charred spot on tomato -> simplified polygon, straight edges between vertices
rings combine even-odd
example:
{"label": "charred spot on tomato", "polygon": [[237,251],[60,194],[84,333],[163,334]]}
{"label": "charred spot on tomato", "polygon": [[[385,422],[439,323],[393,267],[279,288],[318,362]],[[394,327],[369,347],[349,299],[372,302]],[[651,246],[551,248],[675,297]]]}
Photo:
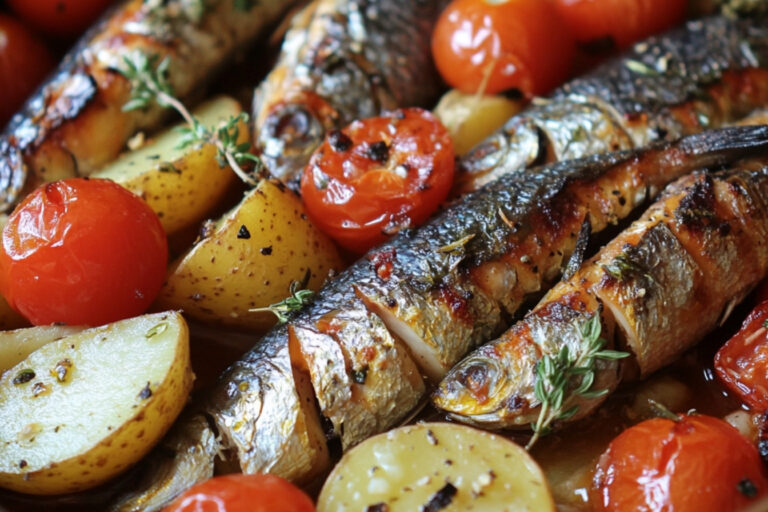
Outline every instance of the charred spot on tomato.
{"label": "charred spot on tomato", "polygon": [[389,158],[389,146],[383,141],[377,141],[368,145],[366,152],[366,156],[373,161],[381,163],[387,162]]}
{"label": "charred spot on tomato", "polygon": [[756,497],[758,493],[758,490],[755,484],[752,480],[748,478],[744,478],[738,482],[737,487],[739,492],[744,496],[751,499]]}
{"label": "charred spot on tomato", "polygon": [[340,130],[336,129],[331,131],[328,136],[328,141],[330,146],[334,151],[339,152],[344,152],[348,150],[352,147],[353,143],[351,139],[345,134]]}

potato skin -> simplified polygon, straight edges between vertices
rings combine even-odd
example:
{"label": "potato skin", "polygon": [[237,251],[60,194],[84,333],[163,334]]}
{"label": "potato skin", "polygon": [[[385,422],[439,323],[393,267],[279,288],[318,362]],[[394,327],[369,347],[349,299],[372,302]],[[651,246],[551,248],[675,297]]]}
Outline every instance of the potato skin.
{"label": "potato skin", "polygon": [[157,303],[158,309],[183,309],[187,316],[206,323],[227,325],[263,332],[273,325],[277,319],[270,312],[252,312],[248,310],[268,306],[287,298],[291,281],[302,281],[309,269],[308,288],[315,290],[320,288],[331,270],[341,270],[342,263],[336,248],[327,236],[316,229],[308,220],[298,196],[278,182],[265,180],[246,195],[242,202],[211,227],[208,233],[172,266],[166,283],[160,293]]}
{"label": "potato skin", "polygon": [[[165,319],[179,325],[179,333],[174,341],[173,360],[163,379],[153,390],[152,395],[135,408],[135,413],[106,437],[83,453],[62,461],[52,462],[36,471],[14,465],[14,471],[0,471],[0,486],[19,492],[44,495],[74,492],[92,488],[110,479],[140,460],[160,439],[170,427],[186,403],[194,377],[191,368],[189,353],[189,333],[186,323],[178,312],[169,312],[141,317],[156,323]],[[105,340],[119,330],[110,327],[137,320],[130,319],[89,331]],[[115,361],[115,372],[120,373],[120,361]],[[140,327],[145,330],[150,323]]]}

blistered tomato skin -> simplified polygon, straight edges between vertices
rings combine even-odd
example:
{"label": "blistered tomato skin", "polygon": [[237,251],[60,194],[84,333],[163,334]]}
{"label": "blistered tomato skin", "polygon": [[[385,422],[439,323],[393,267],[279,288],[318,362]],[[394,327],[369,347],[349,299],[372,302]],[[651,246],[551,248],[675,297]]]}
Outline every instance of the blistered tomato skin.
{"label": "blistered tomato skin", "polygon": [[742,510],[767,493],[768,481],[756,448],[733,427],[721,419],[702,415],[681,415],[677,421],[661,418],[647,420],[626,430],[611,442],[607,450],[599,460],[595,474],[596,503],[598,510],[614,512],[625,511],[705,512]]}
{"label": "blistered tomato skin", "polygon": [[377,117],[354,122],[343,130],[331,132],[312,156],[302,177],[301,192],[310,218],[314,224],[344,247],[359,254],[380,243],[401,229],[418,225],[424,222],[447,196],[453,182],[454,164],[453,144],[447,131],[431,113],[417,108],[407,108]]}
{"label": "blistered tomato skin", "polygon": [[14,211],[2,232],[2,249],[0,253],[0,290],[11,306],[37,326],[59,322],[73,325],[99,325],[140,314],[148,308],[163,283],[168,257],[167,239],[157,216],[140,198],[109,180],[75,178],[44,185],[29,195]]}
{"label": "blistered tomato skin", "polygon": [[271,475],[226,475],[213,478],[193,487],[176,499],[172,504],[165,508],[163,512],[314,512],[315,508],[309,497],[292,484],[281,478]]}
{"label": "blistered tomato skin", "polygon": [[40,32],[57,36],[70,37],[78,35],[92,24],[98,17],[115,0],[7,0],[7,4],[23,19]]}
{"label": "blistered tomato skin", "polygon": [[560,18],[552,0],[454,0],[443,12],[436,25],[432,41],[432,51],[438,70],[448,84],[466,93],[484,92],[492,94],[511,89],[517,89],[530,96],[544,94],[564,81],[570,75],[571,61],[575,52],[575,44],[566,25]]}

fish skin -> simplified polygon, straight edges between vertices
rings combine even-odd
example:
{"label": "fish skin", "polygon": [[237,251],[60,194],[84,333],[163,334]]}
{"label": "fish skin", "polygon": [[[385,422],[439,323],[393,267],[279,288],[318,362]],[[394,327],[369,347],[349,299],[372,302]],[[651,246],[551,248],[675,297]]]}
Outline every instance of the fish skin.
{"label": "fish skin", "polygon": [[297,0],[266,0],[257,2],[246,11],[236,9],[234,0],[212,1],[203,13],[192,10],[193,2],[182,0],[159,1],[125,0],[107,13],[90,29],[64,58],[60,65],[8,124],[0,136],[0,209],[7,210],[26,192],[42,182],[89,174],[111,161],[123,150],[126,142],[136,132],[158,129],[167,111],[155,105],[126,113],[121,109],[130,97],[130,84],[118,71],[123,65],[123,57],[136,50],[171,60],[168,79],[176,95],[183,100],[197,93],[211,75],[232,58],[235,52],[254,39]]}
{"label": "fish skin", "polygon": [[328,131],[342,128],[354,120],[377,116],[384,111],[407,106],[431,106],[441,91],[442,85],[431,59],[430,45],[432,28],[446,0],[397,0],[386,2],[370,0],[317,0],[296,16],[284,42],[278,64],[256,91],[253,108],[256,146],[268,170],[275,176],[295,188],[312,152],[319,146]]}
{"label": "fish skin", "polygon": [[768,27],[763,18],[737,20],[721,16],[688,22],[685,26],[636,44],[626,53],[582,77],[574,79],[555,91],[546,99],[535,101],[532,107],[513,117],[499,130],[477,146],[460,160],[455,190],[460,194],[472,191],[506,173],[521,171],[542,163],[583,157],[596,153],[641,147],[652,141],[663,139],[672,140],[684,135],[722,126],[748,114],[768,101]]}
{"label": "fish skin", "polygon": [[[647,375],[674,360],[718,325],[768,272],[768,245],[762,236],[768,231],[768,160],[766,156],[717,173],[697,172],[677,180],[642,216],[591,259],[569,280],[558,283],[526,317],[500,337],[474,352],[452,369],[432,396],[433,402],[455,420],[488,428],[502,429],[529,426],[538,416],[541,405],[535,395],[535,366],[544,354],[555,355],[563,345],[578,346],[579,336],[574,318],[600,314],[604,327],[601,334],[611,346],[630,352],[632,358],[620,364],[616,361],[599,362],[594,388],[614,390],[620,380]],[[606,399],[602,397],[578,400],[579,411],[568,422],[586,416]],[[547,336],[530,334],[544,323]]]}

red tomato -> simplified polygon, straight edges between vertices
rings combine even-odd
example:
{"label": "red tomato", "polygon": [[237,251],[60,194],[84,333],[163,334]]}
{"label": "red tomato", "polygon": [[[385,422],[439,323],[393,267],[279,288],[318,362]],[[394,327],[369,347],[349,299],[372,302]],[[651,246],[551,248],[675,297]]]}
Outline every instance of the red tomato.
{"label": "red tomato", "polygon": [[684,18],[687,4],[687,0],[555,0],[561,16],[568,24],[577,41],[587,44],[610,36],[618,47],[624,47],[636,41],[669,28],[681,22]]}
{"label": "red tomato", "polygon": [[467,93],[474,93],[481,89],[490,94],[514,88],[528,95],[545,93],[562,82],[569,76],[571,59],[574,54],[575,46],[568,28],[558,15],[551,0],[455,0],[444,10],[437,23],[432,38],[432,51],[438,69],[447,83]]}
{"label": "red tomato", "polygon": [[759,304],[746,318],[739,331],[720,348],[715,357],[715,370],[722,383],[754,410],[761,412],[768,410],[768,331],[764,325],[768,318],[768,300]]}
{"label": "red tomato", "polygon": [[45,46],[27,29],[17,21],[7,16],[0,14],[0,129],[4,126],[15,112],[20,108],[26,98],[31,94],[53,66],[53,59]]}
{"label": "red tomato", "polygon": [[354,122],[343,130],[330,133],[324,142],[314,153],[302,177],[301,191],[309,216],[317,226],[343,246],[357,253],[361,253],[381,242],[400,228],[418,225],[427,219],[447,196],[453,182],[454,158],[452,141],[447,131],[431,113],[417,108],[408,108],[373,118]]}
{"label": "red tomato", "polygon": [[650,511],[681,512],[736,511],[753,502],[768,490],[768,481],[756,448],[733,427],[723,420],[703,415],[680,415],[678,421],[657,418],[645,421],[626,430],[612,441],[598,462],[595,475],[595,483],[598,494],[599,509],[607,511]]}
{"label": "red tomato", "polygon": [[248,475],[234,474],[216,477],[195,486],[188,490],[167,507],[162,512],[313,512],[315,508],[309,497],[288,481],[272,475]]}
{"label": "red tomato", "polygon": [[113,0],[7,0],[7,4],[24,20],[45,34],[67,37],[76,36],[90,26]]}
{"label": "red tomato", "polygon": [[2,250],[0,254],[0,290],[11,306],[36,325],[62,322],[73,325],[83,324],[98,325],[141,314],[150,305],[163,283],[168,257],[167,239],[157,215],[136,195],[108,180],[75,178],[43,185],[32,193],[14,210],[2,232]]}

